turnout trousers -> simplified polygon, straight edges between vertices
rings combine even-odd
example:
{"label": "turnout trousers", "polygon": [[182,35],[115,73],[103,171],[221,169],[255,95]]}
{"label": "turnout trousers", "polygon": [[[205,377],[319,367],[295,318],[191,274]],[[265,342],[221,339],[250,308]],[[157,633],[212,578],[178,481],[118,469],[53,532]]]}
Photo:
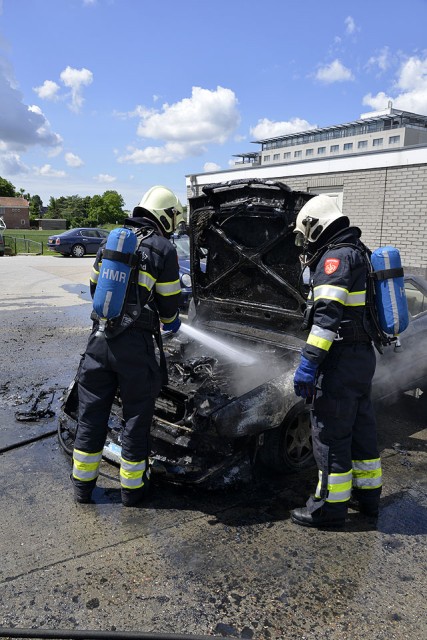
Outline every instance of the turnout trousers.
{"label": "turnout trousers", "polygon": [[110,412],[117,390],[120,389],[124,424],[121,443],[122,444],[120,474],[122,497],[130,492],[135,498],[135,490],[146,490],[149,477],[148,457],[150,452],[150,430],[156,398],[160,391],[161,385],[160,367],[155,355],[153,335],[149,332],[132,327],[113,338],[108,339],[93,330],[80,366],[78,377],[79,410],[77,431],[74,445],[72,478],[75,486],[79,491],[90,494],[96,483],[103,450],[107,435],[107,429]]}
{"label": "turnout trousers", "polygon": [[319,471],[318,482],[314,496],[308,500],[307,507],[310,513],[320,510],[345,517],[351,495],[363,506],[376,508],[379,504],[382,482],[381,464],[377,442],[376,422],[371,399],[371,386],[376,364],[375,352],[371,343],[342,343],[337,341],[332,346],[325,360],[320,367],[316,393],[311,413],[311,419],[314,455]]}

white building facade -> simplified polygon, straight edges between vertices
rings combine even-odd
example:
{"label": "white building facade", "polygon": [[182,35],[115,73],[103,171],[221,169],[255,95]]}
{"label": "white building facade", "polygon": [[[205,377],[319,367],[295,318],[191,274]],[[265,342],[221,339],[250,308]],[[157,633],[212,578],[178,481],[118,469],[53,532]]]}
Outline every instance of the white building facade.
{"label": "white building facade", "polygon": [[[262,178],[282,181],[293,189],[334,196],[343,212],[350,218],[352,224],[361,227],[364,242],[373,249],[382,245],[390,244],[399,247],[406,271],[427,276],[427,117],[394,110],[390,105],[388,110],[365,115],[355,122],[257,142],[263,146],[260,152],[238,155],[244,160],[228,170],[186,176],[187,196],[198,195],[204,185],[238,179]],[[301,155],[283,160],[283,154],[301,151]],[[281,156],[280,160],[272,160],[277,153]],[[358,143],[368,141],[368,147]],[[375,140],[381,140],[382,144],[374,144]],[[325,152],[318,152],[322,147],[326,147]],[[327,141],[319,138],[328,135]],[[305,154],[312,148],[314,153]],[[352,144],[351,149],[343,147]]]}

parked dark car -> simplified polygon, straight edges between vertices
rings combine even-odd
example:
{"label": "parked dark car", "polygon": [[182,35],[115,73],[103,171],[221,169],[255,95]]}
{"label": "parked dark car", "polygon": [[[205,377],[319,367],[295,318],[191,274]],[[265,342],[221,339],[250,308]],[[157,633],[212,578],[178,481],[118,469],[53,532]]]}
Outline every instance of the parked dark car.
{"label": "parked dark car", "polygon": [[[190,255],[193,287],[187,325],[174,337],[164,337],[169,380],[157,400],[151,434],[153,473],[171,482],[215,486],[229,482],[256,460],[270,470],[282,473],[294,472],[313,464],[309,406],[294,395],[293,377],[307,334],[300,328],[306,295],[294,233],[296,215],[311,194],[291,190],[282,183],[258,180],[242,180],[203,187],[202,194],[190,200]],[[427,283],[421,278],[406,276],[411,325],[400,337],[401,346],[384,348],[384,354],[379,356],[374,395],[377,401],[391,399],[398,393],[417,388],[427,392]],[[72,446],[78,400],[74,381],[66,395],[59,430],[60,440],[69,453]],[[103,457],[117,462],[120,451],[121,413],[118,392]]]}
{"label": "parked dark car", "polygon": [[96,254],[102,241],[108,237],[109,232],[105,230],[96,228],[75,228],[56,235],[49,236],[48,241],[48,248],[65,256],[82,257],[87,254]]}

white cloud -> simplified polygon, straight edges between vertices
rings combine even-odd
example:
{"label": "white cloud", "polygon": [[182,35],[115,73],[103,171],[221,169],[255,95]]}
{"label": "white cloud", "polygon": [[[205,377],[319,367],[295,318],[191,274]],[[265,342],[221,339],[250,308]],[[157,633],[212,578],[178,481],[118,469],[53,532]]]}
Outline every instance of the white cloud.
{"label": "white cloud", "polygon": [[6,144],[9,151],[22,151],[31,146],[39,144],[46,147],[58,146],[62,140],[60,136],[52,131],[49,123],[39,106],[28,106],[23,103],[23,96],[17,88],[9,66],[3,61],[0,65],[0,141]]}
{"label": "white cloud", "polygon": [[390,94],[383,91],[379,92],[375,95],[369,93],[363,97],[363,104],[368,105],[376,110],[385,109],[390,99],[395,108],[423,114],[427,114],[427,56],[424,58],[413,56],[406,60],[399,69],[396,81]]}
{"label": "white cloud", "polygon": [[68,166],[73,167],[79,167],[83,165],[84,164],[80,157],[70,152],[67,152],[64,157],[66,162]]}
{"label": "white cloud", "polygon": [[389,68],[390,64],[390,52],[388,47],[384,47],[376,56],[371,56],[368,61],[367,65],[369,69],[370,68],[377,67],[381,72],[385,71]]}
{"label": "white cloud", "polygon": [[93,178],[93,179],[99,183],[110,183],[115,182],[117,178],[108,174],[99,174]]}
{"label": "white cloud", "polygon": [[66,69],[61,72],[60,77],[65,86],[71,89],[71,103],[70,107],[72,111],[78,112],[82,106],[84,101],[82,94],[83,87],[90,85],[93,81],[93,75],[91,71],[85,68],[77,69],[67,66]]}
{"label": "white cloud", "polygon": [[203,166],[203,170],[206,172],[212,172],[221,170],[221,166],[216,163],[212,162],[206,162]]}
{"label": "white cloud", "polygon": [[16,153],[11,152],[1,153],[4,147],[0,146],[0,164],[1,172],[5,174],[10,175],[27,174],[30,170],[21,160],[20,156]]}
{"label": "white cloud", "polygon": [[346,31],[346,33],[349,34],[353,34],[356,30],[356,25],[354,20],[353,17],[349,16],[345,19]]}
{"label": "white cloud", "polygon": [[190,156],[200,155],[206,151],[209,144],[223,144],[232,134],[240,122],[240,115],[237,108],[238,101],[233,91],[220,87],[213,91],[197,87],[193,87],[191,96],[171,105],[164,103],[160,109],[150,109],[140,106],[128,116],[137,115],[140,119],[137,131],[138,135],[144,138],[162,141],[163,144],[147,146],[141,149],[129,148],[128,153],[118,158],[119,162],[144,163],[158,164],[176,162]]}
{"label": "white cloud", "polygon": [[173,143],[167,143],[162,146],[148,146],[143,149],[139,149],[132,147],[128,147],[128,154],[119,157],[118,162],[122,163],[145,164],[168,164],[180,161],[191,155],[198,155],[208,149],[204,148],[201,151],[199,146],[195,147],[193,152],[191,152],[191,145],[187,144]]}
{"label": "white cloud", "polygon": [[91,71],[85,68],[77,69],[67,66],[60,74],[60,78],[65,87],[71,90],[67,96],[59,96],[60,87],[56,82],[49,80],[45,80],[43,84],[33,89],[41,99],[50,100],[56,100],[71,97],[71,102],[69,106],[71,110],[77,113],[79,112],[84,102],[82,94],[84,87],[90,85],[93,81],[93,75]]}
{"label": "white cloud", "polygon": [[154,110],[143,116],[138,128],[138,135],[148,138],[207,143],[206,142],[224,143],[240,121],[237,109],[237,100],[233,91],[218,86],[217,91],[212,91],[198,87],[193,87],[192,96],[172,105],[164,104],[161,112]]}
{"label": "white cloud", "polygon": [[45,177],[58,178],[64,177],[66,174],[65,172],[61,170],[54,170],[50,164],[46,164],[41,167],[34,167],[34,171],[36,175],[40,175]]}
{"label": "white cloud", "polygon": [[47,155],[47,156],[51,158],[56,157],[61,153],[63,149],[62,145],[59,145],[48,150]]}
{"label": "white cloud", "polygon": [[289,121],[272,121],[265,118],[259,120],[256,126],[251,128],[250,131],[251,136],[258,140],[266,139],[299,132],[300,131],[304,131],[318,127],[314,124],[311,124],[306,120],[298,118],[294,118]]}
{"label": "white cloud", "polygon": [[336,59],[328,65],[319,68],[316,74],[316,79],[326,84],[329,84],[337,82],[350,81],[355,79],[351,71],[351,70],[344,66],[339,59]]}
{"label": "white cloud", "polygon": [[59,85],[55,82],[50,80],[45,80],[42,86],[33,88],[33,89],[40,99],[54,100],[58,98],[57,94],[60,89]]}

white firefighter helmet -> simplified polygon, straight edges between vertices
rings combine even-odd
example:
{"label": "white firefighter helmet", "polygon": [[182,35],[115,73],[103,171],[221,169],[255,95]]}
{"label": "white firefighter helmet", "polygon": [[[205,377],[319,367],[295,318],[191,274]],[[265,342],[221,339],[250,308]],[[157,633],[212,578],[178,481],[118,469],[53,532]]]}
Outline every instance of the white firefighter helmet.
{"label": "white firefighter helmet", "polygon": [[[160,224],[167,234],[174,232],[178,225],[185,222],[182,205],[177,196],[168,188],[163,186],[158,185],[150,188],[143,196],[139,204],[135,209],[142,208],[151,213]],[[136,210],[133,215],[140,215]]]}
{"label": "white firefighter helmet", "polygon": [[322,233],[335,221],[341,218],[345,219],[348,225],[349,221],[348,216],[344,216],[333,198],[326,195],[317,195],[312,198],[302,207],[297,216],[294,233],[298,234],[296,240],[296,244],[302,245],[305,240],[312,243],[317,241]]}

